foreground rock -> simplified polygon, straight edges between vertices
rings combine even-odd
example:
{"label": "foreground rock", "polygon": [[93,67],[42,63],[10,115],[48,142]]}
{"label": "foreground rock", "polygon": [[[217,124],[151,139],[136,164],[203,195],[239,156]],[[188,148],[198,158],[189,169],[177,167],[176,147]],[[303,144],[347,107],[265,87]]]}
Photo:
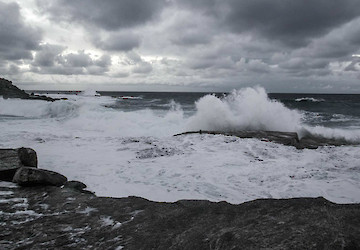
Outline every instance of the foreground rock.
{"label": "foreground rock", "polygon": [[35,151],[33,149],[29,148],[19,148],[17,149],[0,149],[0,180],[9,181],[11,181],[14,175],[17,170],[18,169],[25,166],[29,167],[33,167],[36,168],[37,166],[37,155]]}
{"label": "foreground rock", "polygon": [[28,167],[20,167],[16,172],[12,180],[12,182],[16,183],[21,186],[36,186],[40,185],[45,186],[49,185],[52,186],[59,186],[59,187],[63,185],[67,182],[67,178],[59,173],[43,169],[32,168]]}
{"label": "foreground rock", "polygon": [[49,186],[23,188],[1,182],[0,188],[0,249],[123,249],[168,249],[360,249],[360,204],[342,205],[332,203],[322,198],[305,198],[276,200],[270,199],[253,201],[237,205],[232,205],[225,202],[214,203],[207,201],[198,201],[184,200],[173,203],[152,202],[138,197],[118,198],[107,198],[79,192],[74,189]]}
{"label": "foreground rock", "polygon": [[309,134],[299,139],[298,134],[294,132],[289,132],[267,131],[235,131],[231,132],[215,131],[203,131],[192,131],[174,135],[177,136],[191,134],[212,134],[214,135],[219,134],[227,136],[236,136],[242,138],[256,138],[265,141],[273,142],[295,147],[298,149],[302,149],[306,148],[311,149],[315,149],[321,146],[330,146],[351,145],[351,143],[347,141],[340,139],[331,139],[318,136],[311,135]]}
{"label": "foreground rock", "polygon": [[46,96],[32,95],[27,94],[26,92],[13,85],[12,82],[3,78],[0,78],[0,96],[1,96],[6,99],[9,98],[31,99],[39,100],[52,101],[58,100]]}

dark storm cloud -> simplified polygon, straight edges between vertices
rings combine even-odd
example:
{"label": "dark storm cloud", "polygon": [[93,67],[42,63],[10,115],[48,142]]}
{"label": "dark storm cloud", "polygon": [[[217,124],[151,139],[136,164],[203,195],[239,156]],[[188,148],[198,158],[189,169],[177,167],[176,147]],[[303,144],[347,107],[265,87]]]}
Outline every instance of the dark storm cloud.
{"label": "dark storm cloud", "polygon": [[74,75],[97,75],[106,73],[108,71],[111,64],[111,57],[108,55],[103,55],[97,59],[92,59],[89,54],[81,50],[76,53],[62,54],[65,49],[65,47],[57,45],[45,44],[40,46],[40,50],[36,52],[34,59],[31,65],[31,71],[36,73],[45,74],[51,74]]}
{"label": "dark storm cloud", "polygon": [[194,12],[204,13],[216,17],[222,24],[224,28],[227,28],[236,33],[248,33],[253,35],[257,35],[265,39],[278,41],[291,47],[299,47],[303,46],[309,42],[311,38],[318,37],[327,33],[332,29],[353,19],[360,15],[360,1],[356,0],[325,0],[307,1],[299,0],[294,1],[282,0],[235,0],[225,1],[215,0],[209,1],[199,0],[191,1],[187,0],[183,1],[178,1],[179,6],[190,8],[194,8]]}
{"label": "dark storm cloud", "polygon": [[301,46],[308,42],[309,38],[321,36],[330,30],[353,19],[360,14],[360,2],[357,0],[335,0],[299,1],[277,0],[267,1],[269,0],[247,0],[239,1],[231,0],[229,7],[229,13],[226,18],[226,24],[230,26],[234,31],[239,32],[251,31],[256,32],[268,38],[278,40],[288,45],[297,46]]}
{"label": "dark storm cloud", "polygon": [[37,49],[39,43],[42,38],[42,34],[40,30],[29,26],[25,24],[22,17],[20,13],[20,8],[17,3],[6,3],[0,2],[0,60],[8,60],[31,59],[32,55],[31,51]]}
{"label": "dark storm cloud", "polygon": [[46,13],[51,14],[52,18],[56,20],[73,21],[82,23],[86,25],[91,24],[106,30],[117,30],[121,28],[133,27],[147,22],[155,18],[161,11],[166,4],[166,0],[107,0],[103,1],[95,0],[89,0],[85,1],[81,0],[55,0],[51,1],[45,0],[37,0],[38,6]]}

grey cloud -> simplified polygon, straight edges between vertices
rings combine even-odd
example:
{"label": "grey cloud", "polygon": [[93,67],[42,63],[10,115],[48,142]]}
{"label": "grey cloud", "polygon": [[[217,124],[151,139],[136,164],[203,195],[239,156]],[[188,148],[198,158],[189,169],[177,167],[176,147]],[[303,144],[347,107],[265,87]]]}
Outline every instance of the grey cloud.
{"label": "grey cloud", "polygon": [[150,73],[153,69],[152,65],[150,63],[146,62],[143,62],[145,61],[139,63],[133,68],[132,72],[134,73],[141,74],[145,74]]}
{"label": "grey cloud", "polygon": [[344,70],[347,71],[360,71],[360,58],[358,57],[354,57],[351,62]]}
{"label": "grey cloud", "polygon": [[129,51],[140,46],[140,36],[135,34],[131,32],[121,32],[119,33],[112,33],[108,35],[105,39],[98,38],[94,38],[93,41],[94,45],[104,50],[115,51]]}
{"label": "grey cloud", "polygon": [[108,55],[103,55],[97,59],[92,59],[89,54],[82,50],[75,53],[71,53],[63,55],[64,47],[57,45],[46,44],[41,46],[41,49],[35,55],[34,61],[32,62],[30,71],[41,74],[52,74],[75,75],[100,75],[106,73],[109,69],[110,64],[111,66],[111,57]]}
{"label": "grey cloud", "polygon": [[146,0],[120,0],[122,1],[114,0],[99,1],[97,0],[89,0],[85,1],[81,0],[74,0],[70,1],[64,0],[55,0],[51,1],[45,0],[37,0],[38,5],[44,13],[49,13],[53,19],[74,22],[79,22],[86,25],[90,24],[107,30],[116,30],[123,28],[132,27],[143,24],[154,19],[166,5],[167,0],[154,0],[150,1]]}
{"label": "grey cloud", "polygon": [[231,0],[229,6],[229,12],[226,18],[226,24],[230,26],[235,32],[248,32],[249,30],[260,34],[269,39],[274,39],[295,47],[302,46],[308,42],[310,38],[317,37],[323,35],[332,29],[351,20],[360,14],[360,2],[357,0],[341,0],[330,1],[326,0],[308,1],[296,0],[298,1],[276,0],[269,1],[265,0],[245,0],[241,1]]}
{"label": "grey cloud", "polygon": [[297,0],[292,1],[284,0],[241,0],[243,1],[233,0],[225,1],[219,0],[205,1],[201,0],[187,1],[177,1],[180,6],[184,6],[190,9],[194,7],[196,11],[201,11],[218,19],[222,23],[223,27],[237,33],[249,33],[253,35],[258,35],[263,38],[280,42],[291,47],[300,47],[306,45],[312,38],[322,36],[332,29],[357,17],[360,13],[360,2],[357,0],[334,0],[330,1],[326,0],[309,1]]}
{"label": "grey cloud", "polygon": [[38,45],[42,38],[42,32],[38,29],[32,27],[24,23],[24,22],[20,13],[20,6],[16,3],[6,3],[0,2],[0,60],[8,60],[31,59],[32,55],[31,51],[37,49]]}
{"label": "grey cloud", "polygon": [[131,51],[126,54],[126,58],[122,61],[122,64],[128,66],[132,66],[132,72],[138,74],[145,74],[150,73],[153,69],[152,65],[148,62],[143,60],[140,55],[132,51]]}
{"label": "grey cloud", "polygon": [[37,52],[36,53],[34,59],[33,66],[48,67],[53,66],[55,61],[55,60],[62,51],[66,49],[65,48],[64,46],[57,45],[45,44],[40,46],[40,50]]}

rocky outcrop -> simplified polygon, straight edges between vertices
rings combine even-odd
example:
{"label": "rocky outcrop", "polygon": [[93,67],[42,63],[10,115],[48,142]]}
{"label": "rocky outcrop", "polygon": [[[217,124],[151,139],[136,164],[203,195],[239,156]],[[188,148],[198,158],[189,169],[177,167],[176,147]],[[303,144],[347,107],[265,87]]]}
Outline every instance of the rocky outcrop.
{"label": "rocky outcrop", "polygon": [[233,205],[225,202],[213,202],[197,200],[182,200],[174,203],[154,202],[139,197],[117,198],[98,197],[72,189],[51,186],[22,188],[2,185],[0,189],[0,240],[0,249],[123,249],[168,249],[360,249],[360,204],[335,204],[322,198],[270,199],[257,200],[237,205]]}
{"label": "rocky outcrop", "polygon": [[[0,249],[201,249],[360,249],[360,204],[335,204],[323,198],[261,199],[236,205],[225,202],[212,202],[204,200],[182,200],[172,203],[154,202],[138,197],[117,198],[99,197],[84,189],[86,185],[77,181],[66,182],[66,177],[54,172],[35,168],[22,167],[17,170],[13,180],[18,183],[31,181],[31,185],[19,186],[9,182],[0,182]],[[54,181],[49,186],[49,179]]]}
{"label": "rocky outcrop", "polygon": [[64,185],[67,180],[67,178],[59,173],[43,169],[34,168],[26,167],[20,167],[16,172],[12,180],[12,182],[16,183],[21,186],[39,186],[37,185],[46,186],[48,185],[53,186],[60,186]]}
{"label": "rocky outcrop", "polygon": [[264,131],[235,131],[231,132],[215,131],[199,131],[192,131],[174,135],[175,136],[185,135],[190,134],[212,134],[214,135],[219,134],[227,136],[235,136],[241,138],[256,138],[264,141],[273,142],[285,145],[292,146],[296,147],[298,149],[302,149],[306,148],[311,149],[315,149],[321,146],[332,146],[349,145],[353,144],[343,139],[334,139],[326,138],[319,136],[308,134],[300,139],[297,133],[293,132]]}
{"label": "rocky outcrop", "polygon": [[38,100],[53,101],[58,100],[46,96],[32,95],[27,94],[25,91],[20,89],[12,84],[12,82],[3,78],[0,78],[0,96],[1,96],[6,99],[9,98],[31,99]]}
{"label": "rocky outcrop", "polygon": [[36,152],[32,149],[28,148],[19,148],[17,149],[0,149],[0,180],[7,181],[11,181],[16,171],[20,168],[25,166],[30,167],[36,168],[37,166],[37,156]]}

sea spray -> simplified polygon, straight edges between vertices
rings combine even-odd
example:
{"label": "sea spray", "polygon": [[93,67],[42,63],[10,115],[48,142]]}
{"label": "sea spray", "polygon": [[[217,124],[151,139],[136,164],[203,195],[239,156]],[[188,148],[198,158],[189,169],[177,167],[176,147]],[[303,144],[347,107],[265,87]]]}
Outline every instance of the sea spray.
{"label": "sea spray", "polygon": [[301,124],[301,115],[299,111],[289,109],[279,102],[275,100],[270,100],[267,95],[264,89],[260,87],[254,88],[247,88],[239,90],[235,90],[229,95],[224,98],[219,98],[213,95],[206,95],[196,102],[196,107],[197,111],[194,116],[189,119],[188,126],[189,130],[216,130],[225,131],[248,130],[265,130],[291,132],[297,131]]}

